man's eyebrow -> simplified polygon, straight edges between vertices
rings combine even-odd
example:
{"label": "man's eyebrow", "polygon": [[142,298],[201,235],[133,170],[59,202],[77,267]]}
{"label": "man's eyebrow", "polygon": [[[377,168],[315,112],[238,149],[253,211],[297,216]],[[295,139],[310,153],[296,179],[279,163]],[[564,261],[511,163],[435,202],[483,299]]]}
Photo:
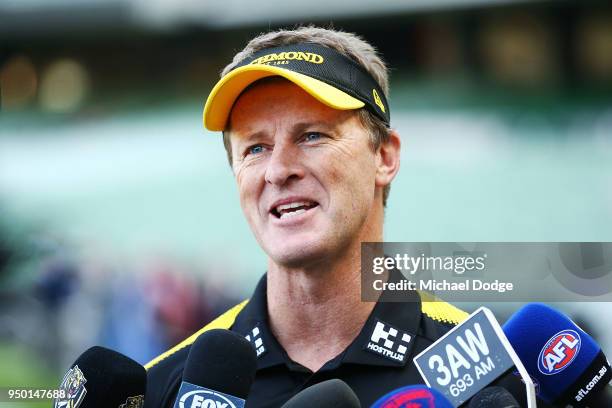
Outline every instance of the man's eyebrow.
{"label": "man's eyebrow", "polygon": [[265,137],[265,132],[263,131],[258,131],[251,133],[246,136],[240,137],[238,139],[238,143],[249,143],[255,140],[260,140]]}
{"label": "man's eyebrow", "polygon": [[295,123],[292,127],[292,133],[300,133],[310,128],[315,128],[327,131],[330,131],[335,128],[336,124],[334,123],[330,123],[327,121],[308,121],[306,122],[299,122]]}
{"label": "man's eyebrow", "polygon": [[[337,125],[335,121],[334,122],[319,120],[315,120],[313,121],[305,121],[294,123],[291,127],[290,133],[295,135],[303,132],[309,129],[321,130],[327,132],[333,132]],[[245,132],[247,135],[238,137],[237,143],[243,144],[247,144],[255,141],[259,141],[267,137],[267,133],[265,130],[262,130],[251,133]]]}

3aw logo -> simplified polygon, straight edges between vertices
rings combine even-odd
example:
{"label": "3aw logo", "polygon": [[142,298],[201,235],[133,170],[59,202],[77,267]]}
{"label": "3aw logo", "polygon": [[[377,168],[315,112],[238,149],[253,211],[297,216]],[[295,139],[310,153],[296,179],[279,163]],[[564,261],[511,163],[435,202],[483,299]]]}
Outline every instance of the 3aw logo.
{"label": "3aw logo", "polygon": [[406,358],[407,346],[411,340],[411,336],[406,333],[402,333],[401,337],[399,337],[399,331],[396,329],[380,321],[377,321],[369,340],[365,347],[365,349],[381,356],[403,364]]}
{"label": "3aw logo", "polygon": [[181,396],[179,403],[179,408],[237,408],[235,404],[222,394],[208,390],[201,389],[188,392]]}
{"label": "3aw logo", "polygon": [[564,330],[551,337],[540,352],[538,360],[538,368],[541,373],[545,375],[553,375],[562,371],[570,365],[577,355],[580,349],[581,341],[579,334],[573,330]]}

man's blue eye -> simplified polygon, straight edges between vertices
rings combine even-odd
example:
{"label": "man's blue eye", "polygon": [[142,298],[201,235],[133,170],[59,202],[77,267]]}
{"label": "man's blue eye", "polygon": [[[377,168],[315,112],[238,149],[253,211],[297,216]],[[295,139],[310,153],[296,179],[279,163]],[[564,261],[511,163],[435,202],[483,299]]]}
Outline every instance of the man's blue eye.
{"label": "man's blue eye", "polygon": [[321,138],[321,134],[318,132],[310,132],[306,134],[305,139],[307,141],[312,141],[317,140]]}
{"label": "man's blue eye", "polygon": [[257,154],[263,152],[263,146],[259,145],[256,145],[249,147],[248,152],[250,154]]}

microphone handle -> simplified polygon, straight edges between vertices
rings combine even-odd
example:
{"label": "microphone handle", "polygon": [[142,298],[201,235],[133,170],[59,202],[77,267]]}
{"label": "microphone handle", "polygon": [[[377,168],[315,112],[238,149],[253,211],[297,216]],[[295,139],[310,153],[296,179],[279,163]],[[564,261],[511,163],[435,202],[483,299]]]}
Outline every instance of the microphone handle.
{"label": "microphone handle", "polygon": [[551,403],[556,406],[580,408],[587,408],[612,407],[612,397],[610,390],[609,384],[612,379],[612,370],[604,353],[600,350],[598,354],[580,376],[555,400]]}
{"label": "microphone handle", "polygon": [[587,405],[588,408],[601,408],[612,407],[612,388],[610,385],[606,385],[605,387],[595,394],[588,400]]}

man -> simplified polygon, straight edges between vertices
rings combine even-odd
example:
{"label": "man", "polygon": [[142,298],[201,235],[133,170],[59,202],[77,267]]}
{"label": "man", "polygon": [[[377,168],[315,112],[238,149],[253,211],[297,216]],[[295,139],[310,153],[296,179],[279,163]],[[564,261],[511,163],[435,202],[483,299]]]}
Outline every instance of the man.
{"label": "man", "polygon": [[190,345],[201,332],[216,327],[228,328],[250,339],[258,353],[257,375],[247,401],[247,407],[278,407],[303,388],[331,378],[342,378],[355,392],[365,407],[392,389],[410,384],[423,383],[411,359],[467,315],[445,302],[422,302],[416,293],[413,303],[362,302],[360,294],[360,270],[361,242],[382,241],[384,210],[391,182],[400,168],[400,135],[389,127],[388,76],[386,67],[371,45],[350,33],[305,26],[296,30],[267,33],[254,39],[228,64],[205,104],[204,124],[209,130],[222,131],[229,161],[238,186],[242,210],[261,248],[268,254],[268,269],[250,300],[237,306],[206,327],[147,365],[149,381],[146,407],[172,407]]}

